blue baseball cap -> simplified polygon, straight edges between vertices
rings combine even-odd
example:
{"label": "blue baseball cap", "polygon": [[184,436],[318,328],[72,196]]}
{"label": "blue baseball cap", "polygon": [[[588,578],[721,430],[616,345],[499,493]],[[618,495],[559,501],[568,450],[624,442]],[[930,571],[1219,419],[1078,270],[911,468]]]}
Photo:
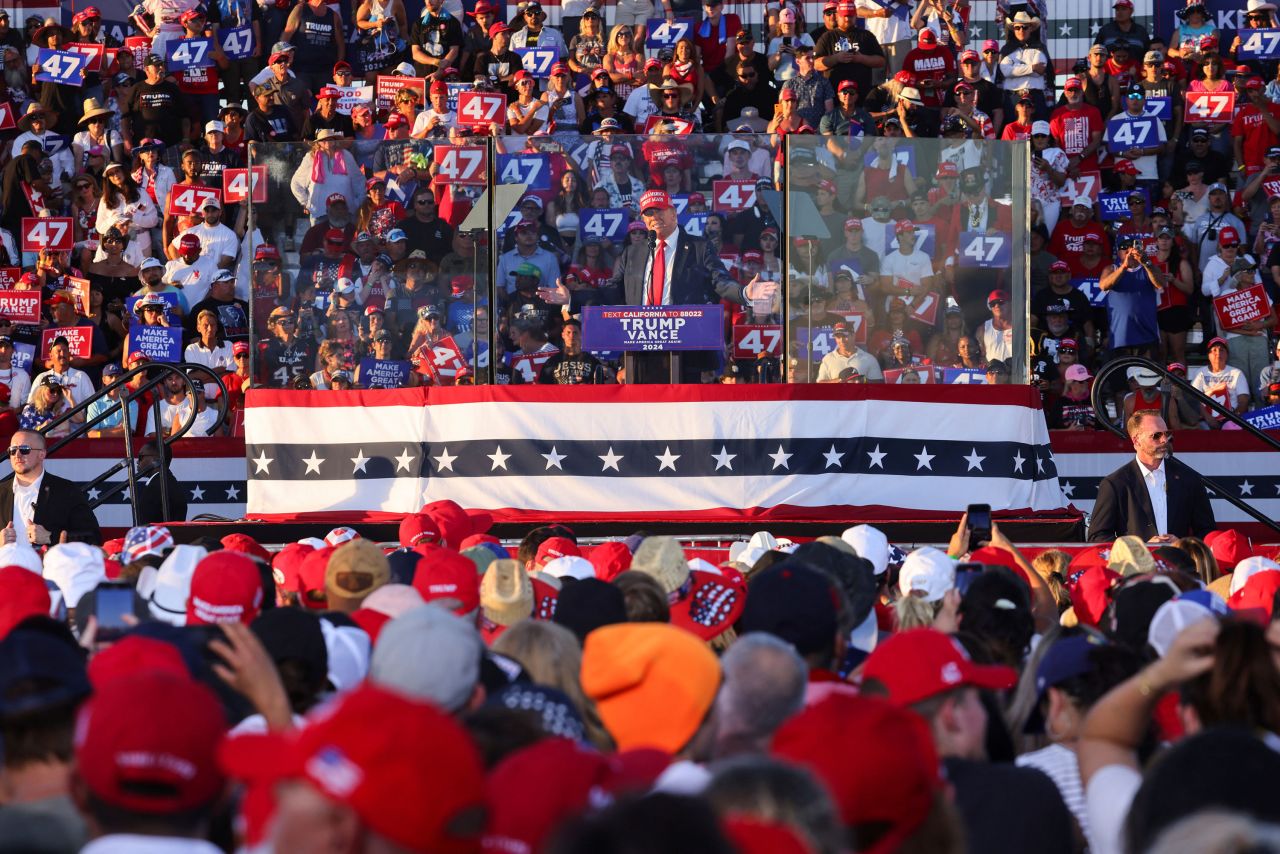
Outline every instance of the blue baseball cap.
{"label": "blue baseball cap", "polygon": [[1052,645],[1041,660],[1036,671],[1036,702],[1031,711],[1024,727],[1024,732],[1034,733],[1043,732],[1045,722],[1040,707],[1048,689],[1091,671],[1093,667],[1090,657],[1093,648],[1110,645],[1106,639],[1091,633],[1085,633],[1060,639]]}
{"label": "blue baseball cap", "polygon": [[[42,618],[31,618],[41,620],[14,629],[0,643],[0,719],[8,719],[40,712],[76,702],[86,697],[91,691],[84,653],[68,630],[60,633],[58,624]],[[13,691],[19,685],[31,685],[31,690]]]}

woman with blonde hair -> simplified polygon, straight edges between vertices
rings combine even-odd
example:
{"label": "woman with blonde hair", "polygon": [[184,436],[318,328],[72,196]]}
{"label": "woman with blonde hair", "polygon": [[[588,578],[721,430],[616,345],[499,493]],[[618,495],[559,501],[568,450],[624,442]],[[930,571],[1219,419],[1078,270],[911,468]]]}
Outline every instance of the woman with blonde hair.
{"label": "woman with blonde hair", "polygon": [[645,84],[644,57],[633,48],[634,33],[632,27],[625,25],[616,25],[611,30],[603,62],[604,69],[608,72],[619,103],[625,103],[630,93],[636,88]]}
{"label": "woman with blonde hair", "polygon": [[576,638],[570,630],[557,624],[541,620],[525,619],[506,630],[492,645],[493,651],[517,660],[535,684],[559,690],[570,698],[583,719],[590,742],[602,751],[612,751],[613,743],[602,723],[594,703],[586,697],[580,682],[582,651]]}

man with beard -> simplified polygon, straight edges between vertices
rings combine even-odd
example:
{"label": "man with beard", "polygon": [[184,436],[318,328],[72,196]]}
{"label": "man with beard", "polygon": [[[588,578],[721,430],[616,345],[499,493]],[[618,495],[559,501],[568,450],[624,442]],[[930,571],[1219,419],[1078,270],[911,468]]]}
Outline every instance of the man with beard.
{"label": "man with beard", "polygon": [[581,322],[576,319],[570,319],[565,321],[561,331],[562,347],[560,352],[552,357],[543,365],[538,378],[539,384],[605,384],[613,382],[610,372],[593,354],[583,352],[581,337],[582,333]]}
{"label": "man with beard", "polygon": [[263,374],[267,385],[277,388],[290,388],[295,377],[308,375],[314,363],[313,341],[300,341],[296,336],[296,319],[288,307],[280,306],[273,310],[268,320],[268,328],[273,338],[264,345],[261,361]]}
{"label": "man with beard", "polygon": [[209,284],[219,269],[216,258],[211,255],[202,253],[201,239],[195,234],[188,232],[179,237],[177,243],[177,256],[168,262],[163,273],[163,280],[183,288],[188,305],[193,297],[198,302],[207,293]]}
{"label": "man with beard", "polygon": [[1203,537],[1217,526],[1204,485],[1197,473],[1172,457],[1172,434],[1163,418],[1151,412],[1139,411],[1127,420],[1126,429],[1135,450],[1135,458],[1108,476],[1100,483],[1090,522],[1088,541],[1097,543],[1111,542],[1121,536],[1130,535],[1165,543],[1187,536]]}
{"label": "man with beard", "polygon": [[1044,328],[1036,330],[1034,338],[1035,351],[1046,356],[1051,361],[1057,365],[1059,347],[1063,341],[1089,341],[1077,324],[1073,322],[1073,313],[1071,305],[1065,300],[1043,306]]}

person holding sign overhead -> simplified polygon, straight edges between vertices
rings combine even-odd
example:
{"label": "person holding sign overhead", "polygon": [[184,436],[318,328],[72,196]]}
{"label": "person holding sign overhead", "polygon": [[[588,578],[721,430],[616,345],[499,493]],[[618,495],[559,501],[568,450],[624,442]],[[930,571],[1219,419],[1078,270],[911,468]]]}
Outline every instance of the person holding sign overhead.
{"label": "person holding sign overhead", "polygon": [[1157,359],[1156,352],[1159,336],[1156,314],[1157,294],[1163,290],[1158,272],[1140,246],[1140,242],[1121,237],[1117,242],[1118,260],[1104,269],[1099,281],[1099,288],[1108,293],[1107,312],[1110,331],[1110,348],[1115,355],[1136,355]]}

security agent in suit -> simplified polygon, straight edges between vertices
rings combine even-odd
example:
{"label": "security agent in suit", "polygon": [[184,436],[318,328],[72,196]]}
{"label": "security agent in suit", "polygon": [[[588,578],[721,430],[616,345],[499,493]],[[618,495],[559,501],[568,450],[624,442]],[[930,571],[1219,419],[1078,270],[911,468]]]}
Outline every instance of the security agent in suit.
{"label": "security agent in suit", "polygon": [[[772,299],[778,289],[778,282],[762,281],[758,275],[744,287],[734,280],[725,269],[715,249],[706,241],[683,233],[678,226],[677,214],[666,191],[651,190],[642,194],[639,205],[642,219],[649,232],[647,243],[627,245],[615,262],[612,278],[600,288],[598,303],[617,305],[710,305],[725,300],[745,306],[754,299]],[[666,381],[662,370],[666,357],[655,354],[639,354],[647,358],[637,358],[637,377],[628,378],[628,382]],[[682,382],[700,382],[700,372],[715,366],[711,353],[688,353],[682,361]],[[555,288],[543,288],[539,294],[550,303],[568,304],[572,295],[558,280]]]}
{"label": "security agent in suit", "polygon": [[1108,476],[1101,482],[1091,518],[1088,536],[1089,542],[1109,542],[1125,534],[1141,537],[1144,541],[1171,542],[1185,536],[1203,537],[1215,528],[1216,523],[1206,490],[1198,474],[1172,457],[1172,436],[1163,418],[1151,412],[1138,412],[1129,418],[1126,427],[1136,452],[1135,459]]}
{"label": "security agent in suit", "polygon": [[46,472],[44,468],[46,441],[40,432],[20,430],[11,437],[7,453],[16,476],[0,486],[0,515],[7,523],[0,533],[0,541],[7,543],[26,541],[34,546],[58,544],[65,533],[70,540],[101,544],[101,532],[96,518],[80,488],[72,482]]}

